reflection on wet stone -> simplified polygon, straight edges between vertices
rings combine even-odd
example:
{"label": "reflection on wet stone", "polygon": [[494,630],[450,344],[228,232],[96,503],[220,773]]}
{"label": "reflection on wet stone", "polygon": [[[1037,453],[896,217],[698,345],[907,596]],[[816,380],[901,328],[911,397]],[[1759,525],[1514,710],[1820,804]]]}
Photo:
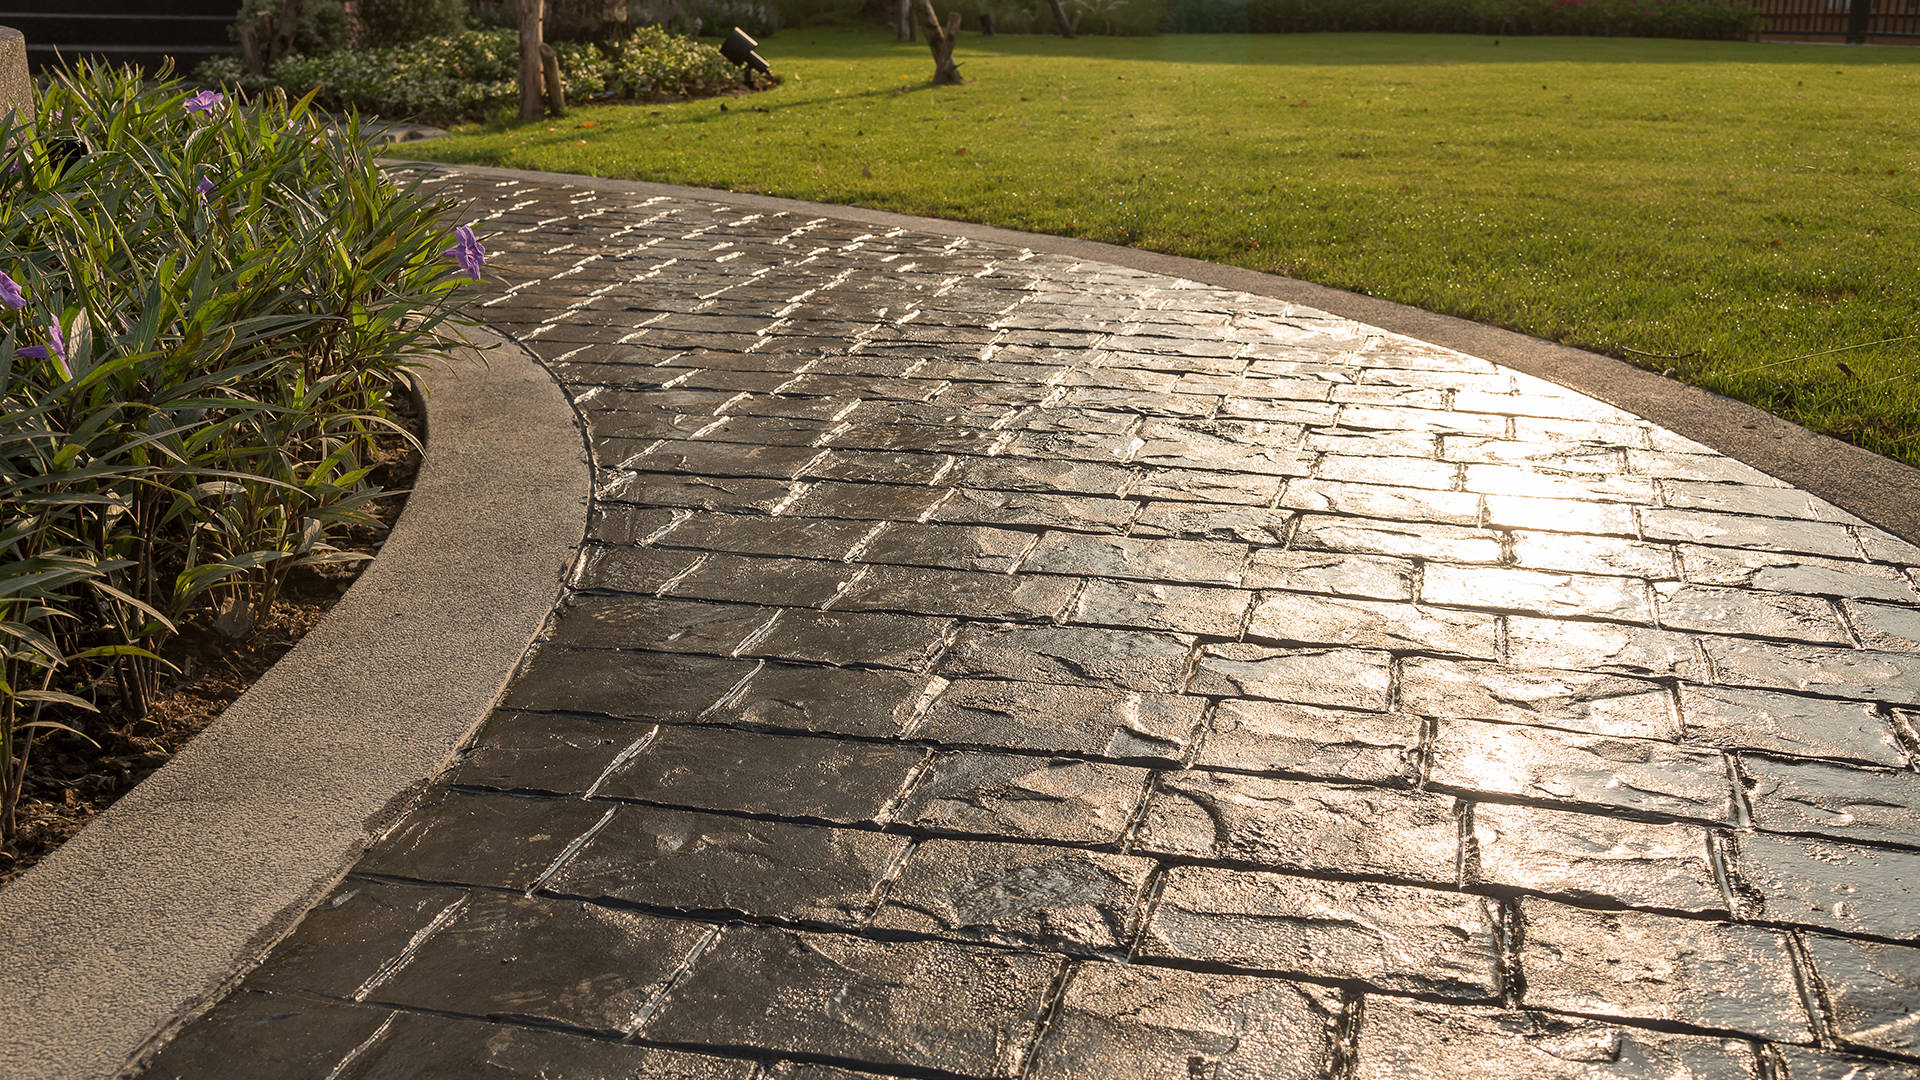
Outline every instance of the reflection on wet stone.
{"label": "reflection on wet stone", "polygon": [[1813,762],[1788,761],[1743,754],[1740,764],[1748,779],[1748,796],[1757,826],[1771,831],[1818,834],[1836,838],[1908,845],[1920,844],[1920,776],[1911,771],[1875,770]]}
{"label": "reflection on wet stone", "polygon": [[1415,657],[1404,662],[1400,687],[1401,705],[1408,711],[1434,716],[1466,717],[1571,729],[1595,734],[1671,739],[1681,734],[1668,691],[1658,683],[1588,672],[1520,669],[1497,665]]}
{"label": "reflection on wet stone", "polygon": [[1143,852],[1259,864],[1280,868],[1380,875],[1448,885],[1455,883],[1459,827],[1453,799],[1441,795],[1240,776],[1194,770],[1164,776],[1149,805],[1135,847]]}
{"label": "reflection on wet stone", "polygon": [[1220,964],[1252,971],[1358,981],[1381,989],[1464,1000],[1497,1001],[1501,992],[1500,944],[1494,903],[1486,898],[1414,887],[1296,877],[1274,873],[1177,866],[1170,871],[1142,938],[1141,954]]}
{"label": "reflection on wet stone", "polygon": [[1718,886],[1706,831],[1689,825],[1657,825],[1533,807],[1478,803],[1472,809],[1472,845],[1467,860],[1475,882],[1554,895],[1569,899],[1701,913],[1725,914],[1728,908]]}
{"label": "reflection on wet stone", "polygon": [[1532,800],[1578,803],[1715,822],[1732,821],[1732,788],[1722,756],[1716,752],[1687,749],[1648,740],[1614,738],[1547,729],[1464,720],[1441,720],[1431,748],[1431,782],[1446,788]]}
{"label": "reflection on wet stone", "polygon": [[1420,739],[1420,720],[1403,714],[1360,712],[1274,702],[1229,699],[1221,702],[1193,764],[1200,766],[1252,772],[1269,772],[1380,784],[1404,783],[1412,779],[1415,751]]}
{"label": "reflection on wet stone", "polygon": [[898,822],[934,831],[1049,840],[1068,843],[1117,844],[1139,802],[1149,770],[1069,759],[961,752],[939,756],[903,802],[895,817]]}
{"label": "reflection on wet stone", "polygon": [[1842,1045],[1920,1059],[1920,949],[1850,940],[1809,933],[1803,939],[1821,987],[1835,1034]]}
{"label": "reflection on wet stone", "polygon": [[1737,837],[1733,876],[1741,889],[1755,901],[1752,917],[1906,941],[1920,941],[1920,853],[1881,849],[1830,841],[1754,833]]}
{"label": "reflection on wet stone", "polygon": [[1341,1008],[1336,994],[1323,988],[1259,978],[1091,962],[1074,967],[1058,1010],[1035,1054],[1030,1076],[1038,1080],[1195,1080],[1319,1080],[1329,1074],[1335,1054],[1335,1020]]}
{"label": "reflection on wet stone", "polygon": [[1056,949],[1109,949],[1124,944],[1131,929],[1129,920],[1155,863],[1147,859],[1034,844],[1012,844],[933,839],[915,847],[871,924],[876,929],[959,936],[964,938]]}
{"label": "reflection on wet stone", "polygon": [[1391,662],[1389,654],[1351,649],[1329,650],[1287,650],[1248,644],[1205,645],[1190,686],[1191,692],[1380,711],[1387,710]]}
{"label": "reflection on wet stone", "polygon": [[1682,1035],[1525,1011],[1447,1007],[1386,997],[1368,996],[1360,1029],[1354,1080],[1483,1080],[1509,1077],[1530,1080],[1749,1080],[1757,1074],[1759,1064],[1749,1043],[1695,1035]]}
{"label": "reflection on wet stone", "polygon": [[959,678],[943,688],[912,729],[911,736],[950,745],[975,745],[1063,752],[1124,760],[1145,759],[1178,763],[1205,710],[1204,698],[1050,684]]}
{"label": "reflection on wet stone", "polygon": [[695,808],[823,819],[840,822],[875,821],[894,802],[926,755],[917,748],[788,735],[770,735],[719,728],[670,727],[603,779],[597,794]]}
{"label": "reflection on wet stone", "polygon": [[835,935],[803,934],[763,927],[737,926],[723,932],[718,942],[699,957],[686,979],[675,986],[642,1033],[647,1039],[685,1045],[740,1046],[984,1077],[1012,1077],[1018,1073],[1024,1048],[1031,1044],[1059,961],[1055,958],[939,942],[876,942]]}
{"label": "reflection on wet stone", "polygon": [[1811,1028],[1798,991],[1784,933],[1758,927],[1711,923],[1638,912],[1597,912],[1529,899],[1519,903],[1523,922],[1519,960],[1524,989],[1521,1003],[1554,1010],[1613,1018],[1663,1021],[1712,1030],[1731,1031],[1788,1042],[1812,1042]]}
{"label": "reflection on wet stone", "polygon": [[616,901],[687,911],[726,912],[851,926],[860,922],[881,880],[908,845],[904,838],[873,832],[642,807],[624,807],[542,887],[548,892],[597,902]]}

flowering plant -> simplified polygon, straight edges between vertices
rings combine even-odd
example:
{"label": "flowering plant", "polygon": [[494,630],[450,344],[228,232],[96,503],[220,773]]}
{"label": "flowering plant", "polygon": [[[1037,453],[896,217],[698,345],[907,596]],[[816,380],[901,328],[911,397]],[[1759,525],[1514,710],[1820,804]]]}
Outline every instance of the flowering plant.
{"label": "flowering plant", "polygon": [[[55,76],[29,117],[0,119],[10,170],[0,170],[0,844],[11,830],[35,735],[58,729],[84,734],[103,695],[115,698],[122,717],[139,718],[156,684],[159,648],[183,621],[206,618],[238,633],[269,604],[295,566],[364,558],[340,546],[347,527],[369,521],[373,439],[396,429],[391,406],[409,367],[443,354],[453,339],[452,306],[471,282],[444,259],[450,207],[376,167],[355,125],[338,132],[314,121],[310,103],[277,92],[251,102],[86,64]],[[464,226],[459,245],[471,242],[477,276],[479,243]]]}

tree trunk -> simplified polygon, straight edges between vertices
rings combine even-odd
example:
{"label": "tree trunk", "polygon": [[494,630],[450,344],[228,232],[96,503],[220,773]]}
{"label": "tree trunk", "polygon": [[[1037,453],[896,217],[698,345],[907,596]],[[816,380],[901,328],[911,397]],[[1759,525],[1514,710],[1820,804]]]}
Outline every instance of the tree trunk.
{"label": "tree trunk", "polygon": [[523,121],[537,120],[543,116],[542,92],[543,74],[541,54],[542,38],[542,23],[544,0],[518,0],[520,58],[519,85],[520,116]]}
{"label": "tree trunk", "polygon": [[912,42],[915,38],[913,0],[897,0],[896,13],[897,37],[900,42]]}
{"label": "tree trunk", "polygon": [[933,80],[934,85],[958,84],[962,82],[958,67],[952,58],[961,19],[960,12],[950,12],[945,25],[941,24],[930,0],[919,0],[919,11],[936,67]]}
{"label": "tree trunk", "polygon": [[556,52],[552,46],[543,42],[540,47],[544,84],[547,103],[551,115],[557,117],[565,114],[565,95],[561,70]]}
{"label": "tree trunk", "polygon": [[1076,37],[1076,19],[1069,19],[1061,0],[1048,0],[1059,32],[1062,36],[1070,39]]}

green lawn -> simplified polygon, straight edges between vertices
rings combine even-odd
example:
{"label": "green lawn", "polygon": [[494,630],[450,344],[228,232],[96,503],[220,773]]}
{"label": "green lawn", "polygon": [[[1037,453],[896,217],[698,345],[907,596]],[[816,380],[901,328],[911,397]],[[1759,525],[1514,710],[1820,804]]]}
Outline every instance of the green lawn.
{"label": "green lawn", "polygon": [[761,47],[786,84],[750,99],[579,109],[560,122],[469,127],[444,140],[395,149],[419,157],[693,184],[876,207],[1114,242],[1272,271],[1517,329],[1635,360],[1913,464],[1920,461],[1920,341],[1827,352],[1916,332],[1918,193],[1920,50],[1608,39],[1366,35],[1169,36],[1145,39],[964,36],[965,86],[931,89],[928,52],[879,32],[787,30]]}

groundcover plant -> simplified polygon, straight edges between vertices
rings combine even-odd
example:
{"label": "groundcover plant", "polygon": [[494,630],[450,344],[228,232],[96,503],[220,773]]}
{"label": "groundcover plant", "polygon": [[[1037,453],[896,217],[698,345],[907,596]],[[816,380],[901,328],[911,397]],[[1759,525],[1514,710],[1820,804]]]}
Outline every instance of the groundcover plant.
{"label": "groundcover plant", "polygon": [[0,120],[0,488],[0,845],[10,836],[36,737],[83,737],[102,705],[138,719],[163,668],[156,651],[187,620],[200,617],[239,634],[299,565],[364,558],[338,544],[381,491],[368,479],[374,438],[396,428],[390,407],[410,368],[445,352],[458,335],[452,306],[478,275],[485,255],[469,230],[449,226],[450,206],[382,174],[351,121],[336,129],[278,92],[249,102],[120,69],[85,65],[56,75],[37,97],[33,114]]}

